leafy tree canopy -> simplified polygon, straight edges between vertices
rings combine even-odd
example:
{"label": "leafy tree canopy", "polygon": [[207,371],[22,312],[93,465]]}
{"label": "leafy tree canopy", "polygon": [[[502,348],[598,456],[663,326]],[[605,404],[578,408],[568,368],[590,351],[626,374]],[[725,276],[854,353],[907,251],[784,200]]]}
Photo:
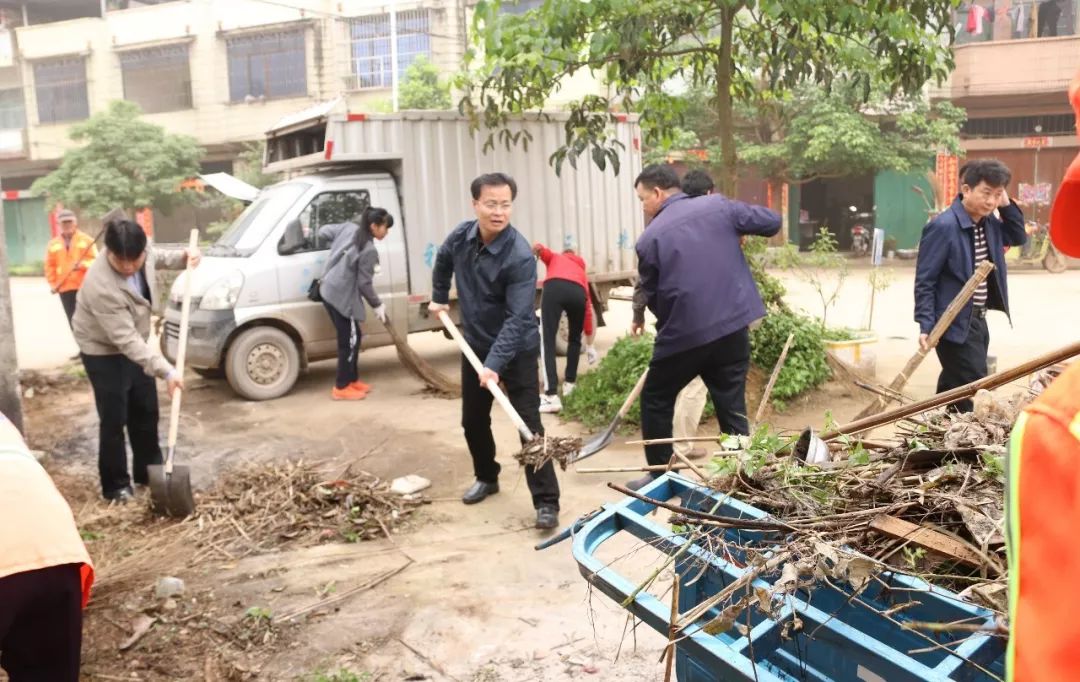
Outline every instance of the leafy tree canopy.
{"label": "leafy tree canopy", "polygon": [[434,110],[442,110],[451,108],[450,88],[448,84],[440,81],[440,74],[437,67],[424,56],[418,56],[407,69],[405,77],[400,85],[399,98],[400,109]]}
{"label": "leafy tree canopy", "polygon": [[552,160],[559,166],[586,153],[599,165],[617,160],[617,143],[609,136],[613,111],[639,111],[646,133],[662,140],[681,123],[688,107],[672,84],[681,84],[714,92],[725,191],[733,190],[736,170],[734,103],[783,99],[806,82],[830,88],[839,76],[869,100],[873,81],[886,84],[886,94],[917,93],[927,81],[944,79],[951,68],[952,11],[959,0],[680,0],[546,0],[540,8],[521,15],[500,12],[501,0],[480,0],[473,16],[479,50],[470,52],[475,62],[466,81],[462,109],[487,126],[504,129],[508,114],[541,108],[567,75],[586,70],[609,85],[606,93],[588,95],[570,104],[565,146]]}
{"label": "leafy tree canopy", "polygon": [[184,180],[197,174],[202,151],[195,139],[188,136],[169,134],[161,127],[140,119],[141,110],[135,103],[114,100],[107,109],[72,127],[69,134],[71,140],[85,144],[65,153],[59,168],[33,183],[32,191],[45,193],[51,206],[58,202],[95,215],[103,215],[113,208],[123,208],[129,211],[149,207],[166,209],[185,197],[179,186]]}

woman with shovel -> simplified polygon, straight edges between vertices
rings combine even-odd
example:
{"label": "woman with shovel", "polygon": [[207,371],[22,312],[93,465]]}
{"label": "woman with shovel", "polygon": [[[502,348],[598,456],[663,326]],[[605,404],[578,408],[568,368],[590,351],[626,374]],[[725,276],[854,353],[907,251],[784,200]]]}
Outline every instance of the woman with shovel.
{"label": "woman with shovel", "polygon": [[366,316],[364,300],[371,306],[377,318],[385,324],[387,320],[387,312],[373,285],[375,270],[380,261],[374,241],[385,239],[394,222],[393,216],[384,208],[368,207],[362,213],[359,226],[353,222],[325,225],[319,228],[318,236],[321,243],[331,242],[331,248],[324,275],[319,284],[319,294],[336,330],[338,358],[336,379],[332,394],[332,400],[363,400],[372,387],[358,379],[357,363],[361,339],[361,326]]}
{"label": "woman with shovel", "polygon": [[127,464],[125,429],[133,452],[133,476],[135,485],[148,484],[147,466],[163,462],[158,433],[159,408],[155,377],[166,381],[170,395],[183,387],[182,378],[172,365],[148,344],[152,307],[156,297],[155,268],[183,269],[189,260],[194,268],[202,257],[198,249],[167,251],[149,248],[143,228],[125,217],[107,222],[105,230],[106,257],[96,259],[89,268],[78,297],[73,323],[74,333],[88,377],[93,388],[99,420],[99,470],[103,495],[109,500],[125,503],[134,496]]}

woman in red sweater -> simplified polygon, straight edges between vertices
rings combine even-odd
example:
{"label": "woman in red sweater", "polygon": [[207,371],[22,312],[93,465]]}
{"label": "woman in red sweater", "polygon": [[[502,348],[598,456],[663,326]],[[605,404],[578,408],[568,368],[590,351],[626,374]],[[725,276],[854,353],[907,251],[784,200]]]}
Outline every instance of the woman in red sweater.
{"label": "woman in red sweater", "polygon": [[[538,242],[533,245],[533,252],[544,262],[546,269],[541,302],[542,358],[545,370],[544,379],[544,393],[541,397],[540,413],[554,413],[561,410],[561,401],[557,392],[558,380],[556,364],[555,342],[562,314],[566,313],[569,324],[569,338],[563,396],[569,395],[574,387],[581,350],[581,338],[583,331],[591,339],[593,332],[592,304],[587,279],[585,261],[569,248],[559,255]],[[597,356],[590,343],[586,348],[590,363],[594,362]]]}

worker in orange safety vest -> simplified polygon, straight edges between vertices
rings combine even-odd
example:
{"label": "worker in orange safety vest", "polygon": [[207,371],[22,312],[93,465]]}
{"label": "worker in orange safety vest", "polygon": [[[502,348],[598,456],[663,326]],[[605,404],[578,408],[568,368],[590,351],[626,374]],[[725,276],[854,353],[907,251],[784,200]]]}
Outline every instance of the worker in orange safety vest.
{"label": "worker in orange safety vest", "polygon": [[70,509],[46,472],[29,451],[18,430],[4,415],[0,414],[0,584],[0,666],[13,682],[77,682],[79,675],[83,609],[87,603],[94,574],[92,564],[81,538]]}
{"label": "worker in orange safety vest", "polygon": [[[1008,522],[1010,634],[1006,679],[1016,682],[1037,682],[1080,679],[1080,590],[1073,581],[1080,575],[1080,546],[1076,541],[1076,530],[1080,523],[1080,361],[1075,361],[1021,414],[1013,430],[1009,459]],[[1057,192],[1051,214],[1050,233],[1054,246],[1067,256],[1080,257],[1080,154],[1072,161]],[[1080,131],[1080,71],[1069,87],[1069,95]]]}
{"label": "worker in orange safety vest", "polygon": [[72,211],[66,209],[57,214],[61,233],[49,241],[46,251],[45,274],[52,293],[59,294],[70,327],[76,307],[76,297],[90,264],[97,255],[94,239],[78,229],[76,214]]}

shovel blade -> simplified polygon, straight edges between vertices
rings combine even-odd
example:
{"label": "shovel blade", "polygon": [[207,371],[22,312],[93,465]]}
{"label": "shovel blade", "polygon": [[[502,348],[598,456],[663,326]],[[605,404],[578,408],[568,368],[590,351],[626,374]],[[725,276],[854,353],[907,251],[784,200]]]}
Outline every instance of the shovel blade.
{"label": "shovel blade", "polygon": [[609,445],[613,440],[614,432],[617,424],[613,424],[603,432],[584,444],[578,454],[571,462],[576,463],[601,451]]}
{"label": "shovel blade", "polygon": [[190,479],[190,469],[186,466],[174,465],[173,469],[171,474],[166,474],[164,465],[150,465],[148,469],[152,511],[156,514],[178,518],[186,517],[194,513],[195,508]]}

